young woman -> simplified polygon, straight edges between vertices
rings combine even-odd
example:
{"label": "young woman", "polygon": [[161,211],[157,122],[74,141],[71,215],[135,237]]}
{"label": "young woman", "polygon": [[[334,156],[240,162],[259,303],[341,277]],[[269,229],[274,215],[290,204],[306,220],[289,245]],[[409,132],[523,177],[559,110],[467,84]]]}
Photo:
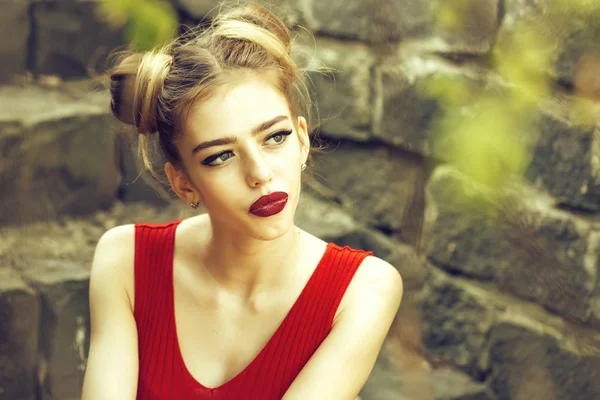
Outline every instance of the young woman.
{"label": "young woman", "polygon": [[141,224],[116,227],[106,232],[97,245],[90,282],[91,344],[83,391],[83,400],[118,399],[353,400],[366,381],[399,306],[402,294],[402,279],[392,266],[368,252],[325,242],[293,225],[301,187],[301,176],[309,156],[310,144],[305,111],[307,107],[303,79],[290,54],[290,33],[280,19],[261,6],[249,5],[221,14],[210,28],[197,36],[178,40],[162,51],[130,55],[112,70],[112,111],[123,122],[135,125],[141,135],[158,134],[160,147],[167,162],[164,169],[174,193],[194,209],[202,202],[207,214],[159,225]]}

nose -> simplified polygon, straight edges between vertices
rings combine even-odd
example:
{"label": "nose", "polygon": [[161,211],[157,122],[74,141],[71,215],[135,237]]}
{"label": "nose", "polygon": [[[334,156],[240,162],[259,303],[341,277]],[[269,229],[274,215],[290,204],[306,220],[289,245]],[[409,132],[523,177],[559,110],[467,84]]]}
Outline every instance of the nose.
{"label": "nose", "polygon": [[267,161],[261,155],[257,154],[248,158],[246,169],[246,179],[249,186],[253,187],[257,187],[265,185],[269,183],[272,179],[273,175],[272,170],[270,166]]}

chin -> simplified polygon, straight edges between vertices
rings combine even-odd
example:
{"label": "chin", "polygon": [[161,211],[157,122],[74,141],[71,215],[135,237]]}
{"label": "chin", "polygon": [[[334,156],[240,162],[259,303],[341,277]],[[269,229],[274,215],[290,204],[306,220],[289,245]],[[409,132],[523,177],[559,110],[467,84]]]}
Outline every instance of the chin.
{"label": "chin", "polygon": [[266,218],[250,216],[251,219],[249,227],[249,233],[252,237],[260,240],[269,241],[275,240],[286,234],[294,226],[293,213],[289,213],[289,210],[284,210],[282,213]]}

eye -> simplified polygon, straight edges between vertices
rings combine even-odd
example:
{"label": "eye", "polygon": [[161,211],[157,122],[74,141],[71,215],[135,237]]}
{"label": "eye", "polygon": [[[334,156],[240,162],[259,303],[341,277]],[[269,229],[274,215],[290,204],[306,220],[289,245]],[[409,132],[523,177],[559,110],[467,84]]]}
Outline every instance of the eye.
{"label": "eye", "polygon": [[282,144],[286,140],[288,136],[292,134],[292,130],[286,130],[284,131],[280,131],[276,132],[268,137],[267,142],[272,139],[273,139],[274,143],[272,144],[278,145]]}
{"label": "eye", "polygon": [[[201,164],[212,167],[218,166],[222,164],[230,158],[233,154],[234,153],[230,151],[226,151],[211,156],[202,161]],[[216,163],[214,162],[219,161]]]}

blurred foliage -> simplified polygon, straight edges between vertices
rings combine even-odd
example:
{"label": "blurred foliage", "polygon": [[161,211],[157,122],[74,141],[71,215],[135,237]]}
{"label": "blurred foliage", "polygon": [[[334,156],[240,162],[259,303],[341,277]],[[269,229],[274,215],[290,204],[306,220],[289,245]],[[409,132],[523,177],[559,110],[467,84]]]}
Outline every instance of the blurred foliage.
{"label": "blurred foliage", "polygon": [[468,13],[469,8],[472,4],[472,0],[449,0],[438,3],[436,11],[436,20],[437,26],[443,29],[451,31],[456,31],[461,30],[464,25],[465,27],[465,17]]}
{"label": "blurred foliage", "polygon": [[590,16],[597,13],[600,13],[600,2],[597,0],[552,0],[548,5],[553,9],[559,11],[568,11],[571,16],[575,15],[578,16]]}
{"label": "blurred foliage", "polygon": [[[432,76],[422,85],[424,95],[437,100],[440,110],[433,125],[432,148],[436,157],[450,163],[462,172],[467,174],[478,183],[486,186],[493,190],[502,189],[511,178],[522,175],[528,166],[531,157],[530,150],[540,132],[536,132],[534,120],[539,113],[543,102],[550,97],[554,83],[552,72],[556,65],[559,41],[564,39],[578,22],[570,22],[574,15],[591,23],[583,28],[593,33],[595,24],[600,25],[600,0],[554,0],[549,8],[548,18],[556,18],[545,22],[561,25],[558,31],[567,32],[564,36],[554,35],[557,29],[527,22],[516,24],[497,41],[491,54],[491,68],[501,77],[505,87],[495,91],[483,88],[481,83],[465,78]],[[469,16],[467,10],[473,0],[454,0],[449,2],[442,2],[437,13],[437,22],[442,28],[459,30]],[[571,116],[588,123],[597,117],[596,111],[587,101],[577,101],[572,106]]]}
{"label": "blurred foliage", "polygon": [[167,2],[159,0],[101,0],[98,12],[112,24],[120,27],[124,26],[128,40],[134,49],[142,51],[151,49],[155,47],[163,44],[173,39],[178,30],[178,20],[176,12],[171,4]]}

